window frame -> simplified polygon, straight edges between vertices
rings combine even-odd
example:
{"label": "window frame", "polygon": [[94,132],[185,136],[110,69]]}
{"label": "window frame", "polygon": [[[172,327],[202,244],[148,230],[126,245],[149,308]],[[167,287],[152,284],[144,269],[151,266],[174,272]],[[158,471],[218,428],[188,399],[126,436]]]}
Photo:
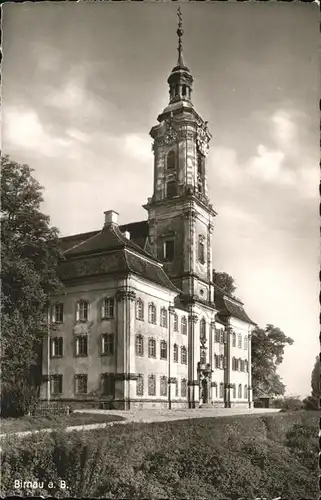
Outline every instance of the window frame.
{"label": "window frame", "polygon": [[115,315],[115,304],[114,297],[105,297],[102,302],[101,315],[101,319],[103,320],[107,320],[114,319]]}
{"label": "window frame", "polygon": [[[148,340],[148,357],[151,358],[156,359],[156,352],[157,354],[156,347],[156,342],[155,338],[151,337],[149,337]],[[152,354],[152,350],[154,349],[154,354]]]}
{"label": "window frame", "polygon": [[[75,357],[87,357],[88,355],[88,336],[84,334],[80,334],[80,335],[75,336]],[[80,346],[82,345],[82,342],[84,342],[85,350],[84,348],[85,353],[81,352]]]}
{"label": "window frame", "polygon": [[[166,238],[163,243],[163,250],[164,262],[173,262],[175,259],[175,238],[173,237],[169,238]],[[172,244],[172,251],[171,255],[168,256],[168,253],[171,253],[167,251],[167,244]]]}
{"label": "window frame", "polygon": [[[173,148],[167,153],[166,158],[166,170],[173,171],[177,169],[177,155]],[[169,166],[169,160],[171,160],[171,166]]]}
{"label": "window frame", "polygon": [[[63,394],[63,375],[61,374],[51,374],[50,377],[50,392],[52,396],[55,396]],[[55,391],[55,383],[58,383],[59,387],[58,386],[58,391]]]}
{"label": "window frame", "polygon": [[166,376],[161,376],[160,379],[160,396],[163,397],[167,397],[168,393],[168,381]]}
{"label": "window frame", "polygon": [[[82,300],[77,301],[76,308],[76,322],[79,323],[84,323],[89,321],[89,301],[81,299]],[[86,315],[85,313],[86,310]]]}
{"label": "window frame", "polygon": [[165,307],[162,307],[160,311],[160,326],[164,328],[168,328],[168,316],[167,311]]}
{"label": "window frame", "polygon": [[[63,337],[53,337],[51,338],[50,349],[50,358],[59,358],[63,357]],[[55,345],[57,342],[58,348],[58,353],[54,352],[56,351]],[[60,352],[61,350],[61,354]]]}
{"label": "window frame", "polygon": [[206,260],[205,255],[205,244],[203,239],[199,238],[198,245],[198,260],[202,265],[205,264]]}
{"label": "window frame", "polygon": [[[148,396],[156,396],[156,376],[153,374],[149,374],[148,377]],[[151,390],[151,386],[150,383],[153,382],[153,387],[152,385],[153,390]]]}
{"label": "window frame", "polygon": [[[144,338],[142,334],[136,334],[135,337],[135,352],[136,356],[144,357]],[[140,341],[140,345],[139,343]]]}
{"label": "window frame", "polygon": [[[88,374],[75,374],[75,395],[84,395],[88,394]],[[79,389],[79,385],[78,385],[80,381],[84,381],[85,379],[85,391],[80,391]]]}
{"label": "window frame", "polygon": [[163,360],[167,360],[168,356],[168,348],[167,341],[163,339],[160,342],[160,359]]}
{"label": "window frame", "polygon": [[53,305],[52,310],[52,322],[56,324],[60,324],[63,323],[64,319],[64,304],[60,302]]}
{"label": "window frame", "polygon": [[151,324],[156,325],[157,321],[157,309],[155,304],[153,303],[149,303],[148,308],[148,320],[149,324]]}
{"label": "window frame", "polygon": [[181,356],[181,364],[187,365],[187,350],[186,346],[181,346],[180,352]]}
{"label": "window frame", "polygon": [[178,314],[176,313],[174,313],[173,326],[174,333],[175,332],[179,332],[179,321]]}
{"label": "window frame", "polygon": [[[106,372],[101,374],[101,392],[102,396],[109,396],[114,397],[115,393],[115,378],[114,373],[113,373]],[[108,391],[105,390],[107,387]]]}
{"label": "window frame", "polygon": [[187,396],[187,380],[186,378],[182,378],[181,381],[181,396],[182,398],[186,398]]}
{"label": "window frame", "polygon": [[142,299],[140,298],[139,297],[136,301],[136,320],[143,321],[144,321],[144,303]]}
{"label": "window frame", "polygon": [[144,396],[144,376],[143,374],[139,374],[136,381],[136,396]]}
{"label": "window frame", "polygon": [[[112,333],[105,333],[101,335],[101,355],[104,356],[113,356],[115,353],[115,335]],[[112,348],[108,349],[108,346],[110,347]],[[107,345],[107,350],[106,348]]]}
{"label": "window frame", "polygon": [[186,316],[182,316],[181,321],[181,332],[183,335],[187,335],[187,330],[188,332],[187,325],[187,320]]}
{"label": "window frame", "polygon": [[175,343],[173,346],[173,361],[174,363],[178,363],[179,361],[179,348],[178,344]]}

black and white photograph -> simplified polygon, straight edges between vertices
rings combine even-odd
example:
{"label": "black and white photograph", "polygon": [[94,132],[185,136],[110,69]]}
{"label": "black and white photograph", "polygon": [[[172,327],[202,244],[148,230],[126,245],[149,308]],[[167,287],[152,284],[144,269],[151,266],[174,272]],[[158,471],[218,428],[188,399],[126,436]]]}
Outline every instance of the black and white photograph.
{"label": "black and white photograph", "polygon": [[314,499],[318,497],[318,429],[320,396],[319,293],[320,242],[319,237],[320,80],[319,61],[319,7],[317,3],[284,2],[152,1],[135,2],[10,2],[2,4],[1,237],[1,496],[40,496],[44,498],[171,499],[237,500],[242,499]]}

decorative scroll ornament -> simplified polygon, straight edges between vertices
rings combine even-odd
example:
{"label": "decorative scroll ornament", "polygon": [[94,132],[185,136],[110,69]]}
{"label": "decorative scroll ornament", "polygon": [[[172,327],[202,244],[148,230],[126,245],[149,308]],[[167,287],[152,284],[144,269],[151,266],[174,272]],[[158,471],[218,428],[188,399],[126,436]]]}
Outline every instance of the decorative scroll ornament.
{"label": "decorative scroll ornament", "polygon": [[199,124],[197,130],[197,146],[200,152],[205,156],[207,156],[209,149],[209,139],[208,135],[207,122],[203,123],[205,124]]}

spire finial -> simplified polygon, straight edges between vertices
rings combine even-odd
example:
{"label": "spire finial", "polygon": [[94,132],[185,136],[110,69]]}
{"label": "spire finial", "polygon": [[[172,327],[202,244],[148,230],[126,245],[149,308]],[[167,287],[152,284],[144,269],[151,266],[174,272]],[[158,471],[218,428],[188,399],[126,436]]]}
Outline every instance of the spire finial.
{"label": "spire finial", "polygon": [[183,66],[184,64],[183,65],[182,44],[182,37],[184,32],[182,28],[182,13],[180,8],[179,6],[177,10],[178,22],[178,27],[177,31],[178,39],[178,66]]}

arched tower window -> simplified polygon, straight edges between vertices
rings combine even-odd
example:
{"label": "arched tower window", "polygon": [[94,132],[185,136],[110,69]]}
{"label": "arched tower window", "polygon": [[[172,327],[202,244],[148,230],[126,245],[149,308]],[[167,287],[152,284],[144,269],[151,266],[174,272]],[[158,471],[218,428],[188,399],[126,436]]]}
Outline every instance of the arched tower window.
{"label": "arched tower window", "polygon": [[174,150],[170,150],[167,156],[167,160],[166,165],[168,170],[172,170],[176,168],[176,155]]}
{"label": "arched tower window", "polygon": [[185,97],[186,97],[187,92],[186,85],[183,85],[182,88],[182,96]]}

